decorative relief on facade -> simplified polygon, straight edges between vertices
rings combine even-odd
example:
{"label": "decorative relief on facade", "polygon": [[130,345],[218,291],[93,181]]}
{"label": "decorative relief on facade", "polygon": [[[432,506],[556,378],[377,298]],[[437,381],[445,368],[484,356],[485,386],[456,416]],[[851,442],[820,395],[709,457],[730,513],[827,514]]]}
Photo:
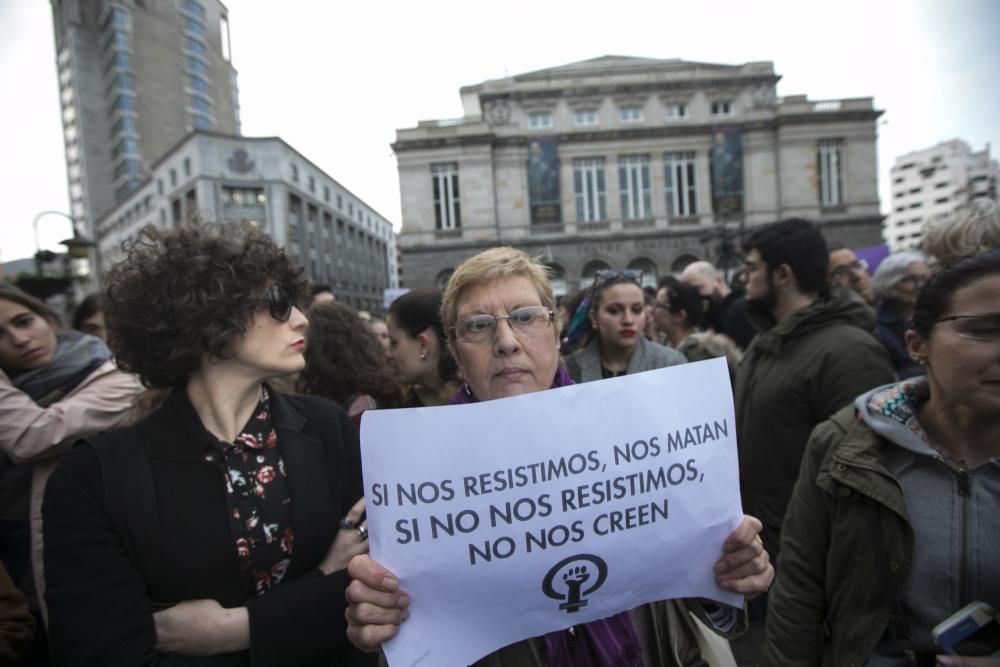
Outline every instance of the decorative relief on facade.
{"label": "decorative relief on facade", "polygon": [[255,165],[254,161],[249,159],[248,153],[245,149],[239,148],[234,151],[232,156],[227,160],[227,164],[230,170],[236,173],[247,173],[253,170]]}
{"label": "decorative relief on facade", "polygon": [[509,123],[511,115],[510,105],[507,99],[500,98],[485,102],[484,107],[485,116],[487,121],[490,126],[503,126]]}

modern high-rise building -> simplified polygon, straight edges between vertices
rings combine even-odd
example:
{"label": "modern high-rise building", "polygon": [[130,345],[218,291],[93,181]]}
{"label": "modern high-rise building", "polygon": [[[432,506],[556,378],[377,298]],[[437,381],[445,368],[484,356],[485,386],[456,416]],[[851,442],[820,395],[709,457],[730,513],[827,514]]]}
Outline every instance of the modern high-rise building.
{"label": "modern high-rise building", "polygon": [[827,237],[855,248],[879,243],[881,232],[876,169],[876,121],[880,114],[870,97],[815,101],[803,95],[777,97],[776,84],[780,78],[770,61],[732,65],[608,56],[462,87],[463,117],[419,122],[415,128],[398,129],[393,147],[398,160],[402,209],[400,277],[406,287],[442,284],[461,260],[491,245],[511,244],[539,256],[549,265],[557,291],[571,291],[591,281],[597,269],[640,268],[650,283],[700,257],[739,263],[737,235],[747,228],[791,216],[817,220]]}
{"label": "modern high-rise building", "polygon": [[231,135],[240,134],[236,73],[230,61],[227,7],[217,0],[51,0],[52,4],[71,210],[80,230],[93,238],[95,221],[132,194],[149,175],[150,166],[194,129],[209,129]]}
{"label": "modern high-rise building", "polygon": [[884,239],[893,251],[919,247],[924,223],[934,217],[948,215],[975,199],[982,198],[1000,201],[1000,168],[996,159],[990,159],[990,146],[975,152],[964,140],[954,139],[928,148],[915,151],[896,158],[890,172],[892,183],[892,207],[884,227]]}

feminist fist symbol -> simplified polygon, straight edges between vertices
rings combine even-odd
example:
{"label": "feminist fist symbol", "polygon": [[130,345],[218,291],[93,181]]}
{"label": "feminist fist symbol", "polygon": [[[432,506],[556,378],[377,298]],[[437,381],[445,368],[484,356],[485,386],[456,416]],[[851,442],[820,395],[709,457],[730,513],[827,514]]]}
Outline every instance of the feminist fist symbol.
{"label": "feminist fist symbol", "polygon": [[[599,588],[607,578],[608,568],[604,560],[593,554],[580,554],[563,559],[550,569],[542,582],[542,592],[548,597],[563,601],[558,608],[568,613],[576,612],[588,604],[587,597]],[[560,590],[556,590],[557,581]]]}

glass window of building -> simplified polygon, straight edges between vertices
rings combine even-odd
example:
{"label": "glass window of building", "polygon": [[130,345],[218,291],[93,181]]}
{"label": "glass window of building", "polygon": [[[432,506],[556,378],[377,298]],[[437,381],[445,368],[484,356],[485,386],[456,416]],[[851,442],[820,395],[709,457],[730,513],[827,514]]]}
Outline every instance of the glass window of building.
{"label": "glass window of building", "polygon": [[206,53],[206,47],[200,40],[189,37],[185,38],[185,49],[189,52],[199,56],[204,56]]}
{"label": "glass window of building", "polygon": [[115,99],[114,108],[120,111],[135,111],[134,97],[130,95],[122,95]]}
{"label": "glass window of building", "polygon": [[431,164],[431,169],[436,229],[441,230],[457,229],[461,227],[461,216],[458,169],[457,162]]}
{"label": "glass window of building", "polygon": [[194,76],[205,78],[209,78],[208,67],[204,62],[196,58],[188,56],[187,60],[188,70]]}
{"label": "glass window of building", "polygon": [[585,222],[605,220],[607,216],[606,207],[606,188],[603,158],[580,158],[573,160],[574,190],[575,198],[576,218],[577,222]]}
{"label": "glass window of building", "polygon": [[842,177],[843,139],[824,139],[818,141],[817,151],[820,203],[822,207],[831,207],[843,205],[843,181]]}
{"label": "glass window of building", "polygon": [[190,105],[195,111],[207,114],[211,112],[211,104],[209,100],[203,97],[196,95],[192,95],[190,98]]}
{"label": "glass window of building", "polygon": [[184,8],[187,13],[199,18],[204,19],[205,15],[205,8],[196,0],[185,0]]}
{"label": "glass window of building", "polygon": [[193,129],[200,130],[209,130],[213,127],[211,119],[201,115],[195,114],[191,116],[191,124]]}
{"label": "glass window of building", "polygon": [[717,100],[712,102],[711,109],[712,115],[721,116],[730,116],[735,114],[735,106],[732,100],[726,100]]}
{"label": "glass window of building", "polygon": [[665,187],[667,212],[670,217],[684,217],[697,215],[697,186],[695,152],[687,152],[665,153],[664,158]]}
{"label": "glass window of building", "polygon": [[642,107],[635,105],[625,106],[620,109],[620,118],[623,123],[632,123],[641,122],[643,119],[643,111]]}
{"label": "glass window of building", "polygon": [[688,116],[688,109],[686,103],[670,103],[665,105],[665,118],[668,120],[677,120],[686,119]]}
{"label": "glass window of building", "polygon": [[598,114],[596,110],[591,109],[589,110],[584,110],[576,111],[574,117],[575,126],[593,126],[599,123]]}
{"label": "glass window of building", "polygon": [[652,218],[649,155],[624,155],[619,157],[619,183],[622,217],[627,220],[638,220]]}
{"label": "glass window of building", "polygon": [[531,129],[537,129],[550,128],[554,126],[553,117],[551,113],[552,112],[544,111],[542,112],[530,112],[528,116],[528,127]]}

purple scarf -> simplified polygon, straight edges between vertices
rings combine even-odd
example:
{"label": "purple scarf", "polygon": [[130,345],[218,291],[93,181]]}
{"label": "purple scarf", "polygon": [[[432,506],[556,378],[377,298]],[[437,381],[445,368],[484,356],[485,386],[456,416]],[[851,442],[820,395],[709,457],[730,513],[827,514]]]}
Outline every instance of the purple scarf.
{"label": "purple scarf", "polygon": [[[575,627],[573,632],[564,629],[544,635],[544,641],[550,667],[642,667],[643,663],[638,638],[627,610],[612,616]],[[479,401],[467,383],[463,383],[449,402],[453,405],[474,403]],[[557,370],[550,388],[557,388],[575,384],[566,369],[560,365]]]}

